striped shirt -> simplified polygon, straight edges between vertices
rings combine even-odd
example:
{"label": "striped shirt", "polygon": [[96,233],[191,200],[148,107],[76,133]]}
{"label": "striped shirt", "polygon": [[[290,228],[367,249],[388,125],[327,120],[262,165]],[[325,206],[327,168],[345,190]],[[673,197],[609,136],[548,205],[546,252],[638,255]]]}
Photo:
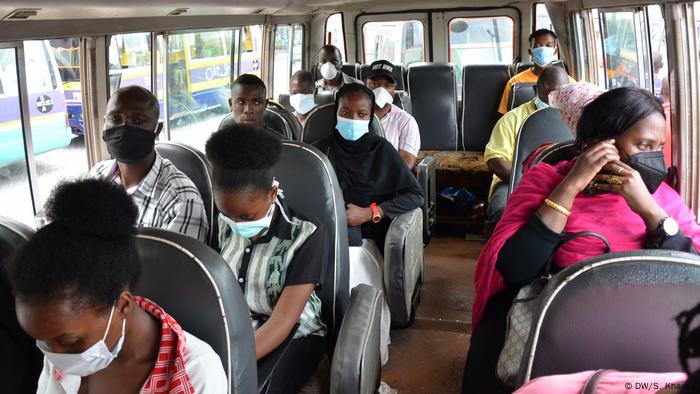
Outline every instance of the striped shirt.
{"label": "striped shirt", "polygon": [[[183,234],[205,242],[209,226],[205,208],[198,190],[192,181],[168,160],[163,158],[156,152],[155,162],[148,173],[136,188],[127,190],[138,208],[137,227],[155,227]],[[121,185],[119,169],[115,160],[107,160],[99,163],[90,171],[90,176],[103,178]]]}
{"label": "striped shirt", "polygon": [[[279,196],[276,202],[275,215],[267,232],[254,243],[249,239],[238,236],[225,221],[219,218],[219,244],[222,256],[232,270],[242,289],[254,324],[256,328],[270,317],[285,286],[308,284],[320,285],[322,275],[323,259],[326,246],[325,233],[318,225],[295,217],[285,204],[283,197]],[[325,336],[326,328],[321,317],[321,301],[314,290],[310,296],[299,319],[299,326],[293,338],[299,338],[311,335]]]}
{"label": "striped shirt", "polygon": [[417,157],[421,144],[419,127],[414,117],[394,104],[391,104],[391,109],[380,121],[385,134],[385,138],[393,145],[396,150],[403,150]]}

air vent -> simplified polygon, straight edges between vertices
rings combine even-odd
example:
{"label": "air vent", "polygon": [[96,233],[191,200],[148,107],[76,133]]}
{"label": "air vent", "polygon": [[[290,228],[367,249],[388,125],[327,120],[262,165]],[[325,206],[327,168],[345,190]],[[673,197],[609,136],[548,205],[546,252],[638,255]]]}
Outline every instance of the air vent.
{"label": "air vent", "polygon": [[250,14],[257,15],[261,13],[265,10],[264,8],[260,8],[260,9],[255,10]]}
{"label": "air vent", "polygon": [[177,16],[185,13],[188,12],[189,8],[180,8],[176,9],[167,14],[167,16]]}
{"label": "air vent", "polygon": [[41,9],[38,8],[34,9],[19,9],[15,10],[6,16],[1,19],[5,20],[26,20],[32,17],[35,17]]}

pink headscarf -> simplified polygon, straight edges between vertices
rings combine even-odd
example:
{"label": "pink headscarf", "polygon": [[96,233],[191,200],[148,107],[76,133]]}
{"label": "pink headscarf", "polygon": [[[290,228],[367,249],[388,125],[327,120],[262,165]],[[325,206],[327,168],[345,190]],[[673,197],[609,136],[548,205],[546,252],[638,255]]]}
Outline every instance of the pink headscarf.
{"label": "pink headscarf", "polygon": [[562,118],[575,135],[577,125],[585,106],[600,95],[606,91],[596,85],[584,82],[577,83],[566,85],[557,90],[553,91],[549,94],[549,105],[556,108],[560,111]]}
{"label": "pink headscarf", "polygon": [[[508,239],[520,229],[539,208],[552,191],[570,171],[576,159],[562,162],[554,166],[545,163],[541,163],[527,171],[508,200],[504,213],[478,259],[475,276],[476,294],[472,309],[472,329],[476,330],[487,301],[493,294],[505,287],[503,279],[495,267],[500,250]],[[610,193],[593,196],[578,195],[575,199],[564,232],[595,231],[609,240],[612,252],[643,249],[646,233],[646,226],[642,218],[631,210],[623,198],[617,194]],[[657,203],[671,216],[677,221],[683,234],[692,239],[694,247],[700,250],[700,228],[693,213],[685,204],[676,191],[663,182],[653,196]],[[567,267],[583,260],[604,253],[604,245],[596,238],[582,237],[571,241],[562,247],[554,257],[554,263],[561,267]]]}

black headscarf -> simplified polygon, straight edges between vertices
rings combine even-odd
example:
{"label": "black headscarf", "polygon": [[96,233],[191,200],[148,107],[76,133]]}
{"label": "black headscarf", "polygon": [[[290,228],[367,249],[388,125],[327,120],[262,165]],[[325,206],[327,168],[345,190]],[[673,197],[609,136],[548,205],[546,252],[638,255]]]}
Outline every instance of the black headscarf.
{"label": "black headscarf", "polygon": [[[351,203],[363,207],[367,207],[372,203],[380,203],[395,196],[398,192],[414,186],[415,180],[398,153],[390,143],[382,137],[370,132],[366,134],[356,141],[345,140],[338,131],[334,130],[330,143],[329,152],[329,158],[336,172],[346,203]],[[354,83],[345,85],[337,91],[335,99],[335,109],[337,114],[340,100],[344,95],[354,92],[363,92],[372,102],[370,120],[374,115],[374,93],[364,85]]]}

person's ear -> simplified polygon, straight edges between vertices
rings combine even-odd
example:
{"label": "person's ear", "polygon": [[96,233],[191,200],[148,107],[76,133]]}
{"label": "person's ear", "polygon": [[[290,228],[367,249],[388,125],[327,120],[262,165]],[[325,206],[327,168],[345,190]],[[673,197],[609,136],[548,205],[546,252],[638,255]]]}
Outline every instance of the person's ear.
{"label": "person's ear", "polygon": [[278,194],[278,187],[279,186],[275,185],[271,188],[268,198],[269,196],[270,203],[274,202]]}
{"label": "person's ear", "polygon": [[123,319],[127,317],[131,313],[135,306],[135,302],[132,294],[128,290],[124,290],[120,295],[116,303],[115,312]]}
{"label": "person's ear", "polygon": [[163,122],[158,122],[155,132],[155,135],[156,139],[157,139],[162,131],[163,127]]}
{"label": "person's ear", "polygon": [[532,55],[532,50],[530,47],[528,50],[529,55]]}
{"label": "person's ear", "polygon": [[228,101],[229,106],[231,110],[232,112],[233,110],[233,102],[232,98],[229,98]]}

